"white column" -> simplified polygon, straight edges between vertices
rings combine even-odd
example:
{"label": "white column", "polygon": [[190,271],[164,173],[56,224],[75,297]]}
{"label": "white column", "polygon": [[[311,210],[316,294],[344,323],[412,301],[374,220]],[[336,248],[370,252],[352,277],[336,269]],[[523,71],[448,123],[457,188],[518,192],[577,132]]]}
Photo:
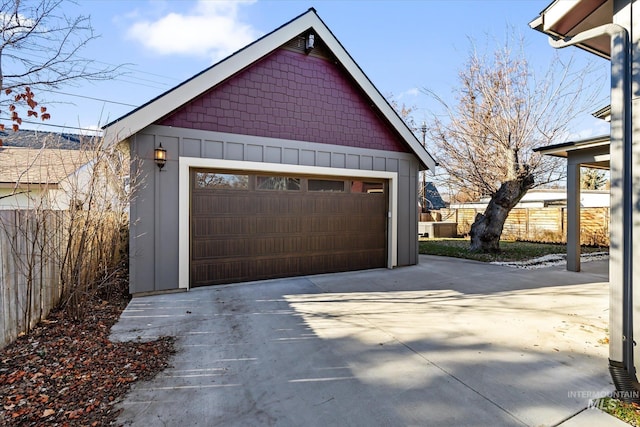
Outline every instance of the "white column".
{"label": "white column", "polygon": [[566,267],[568,271],[580,272],[580,258],[581,254],[580,241],[580,163],[577,163],[569,154],[567,165],[567,256]]}

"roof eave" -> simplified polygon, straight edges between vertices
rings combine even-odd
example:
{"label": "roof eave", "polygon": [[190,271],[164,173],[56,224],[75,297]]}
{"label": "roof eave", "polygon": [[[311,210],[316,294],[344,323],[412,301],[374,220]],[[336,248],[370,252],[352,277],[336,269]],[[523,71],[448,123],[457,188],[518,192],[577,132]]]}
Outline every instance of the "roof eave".
{"label": "roof eave", "polygon": [[610,121],[611,117],[611,105],[608,105],[598,110],[593,113],[592,114],[593,117],[607,121]]}
{"label": "roof eave", "polygon": [[[541,12],[539,16],[532,20],[529,24],[530,28],[543,33],[554,40],[564,39],[575,35],[580,32],[604,23],[610,23],[612,18],[608,17],[611,0],[592,0],[560,1],[556,0]],[[603,49],[599,47],[596,40],[589,40],[582,43],[575,44],[575,46],[605,59],[610,59],[610,53],[607,46]]]}
{"label": "roof eave", "polygon": [[597,147],[608,146],[610,143],[610,139],[609,135],[600,136],[576,141],[572,141],[536,148],[532,151],[545,155],[548,155],[558,157],[568,157],[568,153],[571,151],[580,150],[584,150]]}

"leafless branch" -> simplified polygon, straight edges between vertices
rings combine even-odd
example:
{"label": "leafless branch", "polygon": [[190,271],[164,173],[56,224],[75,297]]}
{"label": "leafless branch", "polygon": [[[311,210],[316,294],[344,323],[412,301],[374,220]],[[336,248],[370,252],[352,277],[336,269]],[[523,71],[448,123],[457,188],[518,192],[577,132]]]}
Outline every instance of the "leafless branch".
{"label": "leafless branch", "polygon": [[514,43],[507,42],[490,55],[480,53],[474,48],[459,75],[460,84],[455,93],[456,105],[449,105],[429,88],[422,91],[438,103],[441,113],[433,113],[429,125],[429,135],[436,147],[436,155],[451,184],[467,194],[493,195],[503,183],[526,170],[535,178],[535,187],[561,179],[564,172],[561,161],[545,158],[533,152],[533,148],[558,142],[567,135],[569,125],[574,118],[594,107],[599,88],[586,84],[593,81],[594,68],[576,69],[573,57],[566,64],[558,60],[553,61],[541,77],[537,76],[527,60],[521,40],[517,49]]}
{"label": "leafless branch", "polygon": [[[0,4],[0,106],[3,114],[7,115],[7,106],[13,106],[21,100],[16,100],[15,95],[26,90],[51,89],[85,80],[102,80],[111,79],[119,73],[120,66],[108,66],[100,65],[95,61],[81,56],[84,49],[98,37],[94,32],[89,15],[67,16],[63,13],[65,4],[74,2],[70,0],[37,0],[33,1],[11,0],[2,0]],[[13,114],[12,121],[20,123]]]}

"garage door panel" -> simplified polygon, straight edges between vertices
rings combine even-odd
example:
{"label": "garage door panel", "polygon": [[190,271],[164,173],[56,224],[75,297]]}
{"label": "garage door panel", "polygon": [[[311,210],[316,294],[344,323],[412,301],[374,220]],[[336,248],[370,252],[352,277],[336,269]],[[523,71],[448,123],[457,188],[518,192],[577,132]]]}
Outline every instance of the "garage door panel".
{"label": "garage door panel", "polygon": [[191,210],[194,215],[206,214],[213,215],[226,215],[235,214],[239,212],[249,213],[253,210],[255,211],[253,200],[249,195],[239,191],[223,191],[222,194],[215,195],[208,191],[202,189],[193,194]]}
{"label": "garage door panel", "polygon": [[192,227],[194,235],[199,236],[231,235],[245,234],[251,232],[251,221],[242,218],[226,217],[213,217],[207,216],[205,217],[193,218]]}
{"label": "garage door panel", "polygon": [[[347,225],[348,229],[354,230],[367,231],[365,230],[360,230],[363,228],[361,224],[366,223],[372,230],[376,230],[385,229],[387,221],[387,216],[369,217],[364,217],[359,215],[357,216],[351,216],[347,218]],[[386,237],[383,235],[379,235],[383,238]]]}
{"label": "garage door panel", "polygon": [[286,237],[278,236],[266,238],[257,238],[252,240],[254,243],[251,250],[247,251],[251,256],[258,257],[265,254],[278,255],[287,255],[293,253],[300,252],[303,248],[303,236],[288,236]]}
{"label": "garage door panel", "polygon": [[236,260],[232,261],[225,261],[213,263],[192,263],[191,274],[191,280],[192,286],[202,286],[211,284],[210,277],[215,277],[219,283],[233,283],[234,281],[247,280],[250,276],[247,262],[243,260]]}
{"label": "garage door panel", "polygon": [[267,234],[298,233],[302,232],[302,223],[298,217],[282,216],[276,217],[258,217],[254,219],[255,225],[255,230],[253,230],[253,234]]}
{"label": "garage door panel", "polygon": [[[210,260],[218,258],[240,257],[244,255],[253,247],[252,240],[248,238],[239,237],[234,239],[228,239],[220,240],[216,239],[204,240],[200,239],[193,242],[193,254],[192,258],[197,261]],[[225,253],[224,257],[220,256]]]}
{"label": "garage door panel", "polygon": [[305,205],[304,201],[300,196],[295,198],[291,198],[288,200],[287,213],[292,216],[299,216],[305,212]]}
{"label": "garage door panel", "polygon": [[260,192],[257,194],[253,193],[254,200],[253,201],[256,205],[255,214],[264,214],[269,215],[280,212],[287,212],[288,208],[288,200],[283,200],[272,196],[278,192],[272,191],[267,192]]}
{"label": "garage door panel", "polygon": [[290,275],[300,274],[299,258],[295,257],[285,258],[271,256],[273,257],[257,258],[252,266],[252,276],[254,279],[265,279],[273,277],[280,277]]}
{"label": "garage door panel", "polygon": [[334,213],[344,213],[344,209],[340,203],[340,199],[341,199],[339,195],[333,195],[336,197],[328,197],[325,195],[321,195],[321,193],[308,193],[310,198],[311,197],[315,198],[312,209],[309,213],[312,215],[322,216]]}
{"label": "garage door panel", "polygon": [[301,275],[384,267],[387,259],[387,245],[386,236],[387,216],[386,195],[327,191],[306,191],[306,186],[302,185],[294,191],[256,190],[251,185],[241,190],[206,188],[192,188],[191,219],[191,255],[190,262],[191,286],[197,286]]}
{"label": "garage door panel", "polygon": [[325,250],[334,250],[338,246],[338,242],[336,242],[336,236],[332,235],[310,235],[307,240],[308,244],[308,251],[316,253]]}
{"label": "garage door panel", "polygon": [[[288,255],[294,253],[302,253],[305,249],[306,236],[277,236],[257,238],[250,238],[240,235],[236,237],[230,236],[217,239],[198,239],[193,241],[192,246],[192,259],[196,261],[223,259],[241,257],[258,257],[266,254],[275,255]],[[326,244],[317,244],[318,248],[326,247]]]}

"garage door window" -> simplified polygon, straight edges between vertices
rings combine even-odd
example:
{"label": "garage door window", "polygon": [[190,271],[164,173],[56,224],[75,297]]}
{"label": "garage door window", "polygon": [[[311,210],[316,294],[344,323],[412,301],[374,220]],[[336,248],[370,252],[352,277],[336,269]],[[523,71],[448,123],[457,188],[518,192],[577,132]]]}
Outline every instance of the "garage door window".
{"label": "garage door window", "polygon": [[288,191],[300,191],[300,178],[296,178],[277,176],[257,176],[256,184],[257,190],[265,190]]}
{"label": "garage door window", "polygon": [[310,179],[308,181],[308,191],[331,192],[345,192],[345,181],[330,180],[326,180]]}
{"label": "garage door window", "polygon": [[384,184],[381,182],[375,182],[355,181],[351,181],[351,193],[379,194],[384,193]]}
{"label": "garage door window", "polygon": [[249,178],[248,175],[228,174],[204,172],[195,172],[195,184],[196,188],[223,189],[246,190],[248,189]]}

